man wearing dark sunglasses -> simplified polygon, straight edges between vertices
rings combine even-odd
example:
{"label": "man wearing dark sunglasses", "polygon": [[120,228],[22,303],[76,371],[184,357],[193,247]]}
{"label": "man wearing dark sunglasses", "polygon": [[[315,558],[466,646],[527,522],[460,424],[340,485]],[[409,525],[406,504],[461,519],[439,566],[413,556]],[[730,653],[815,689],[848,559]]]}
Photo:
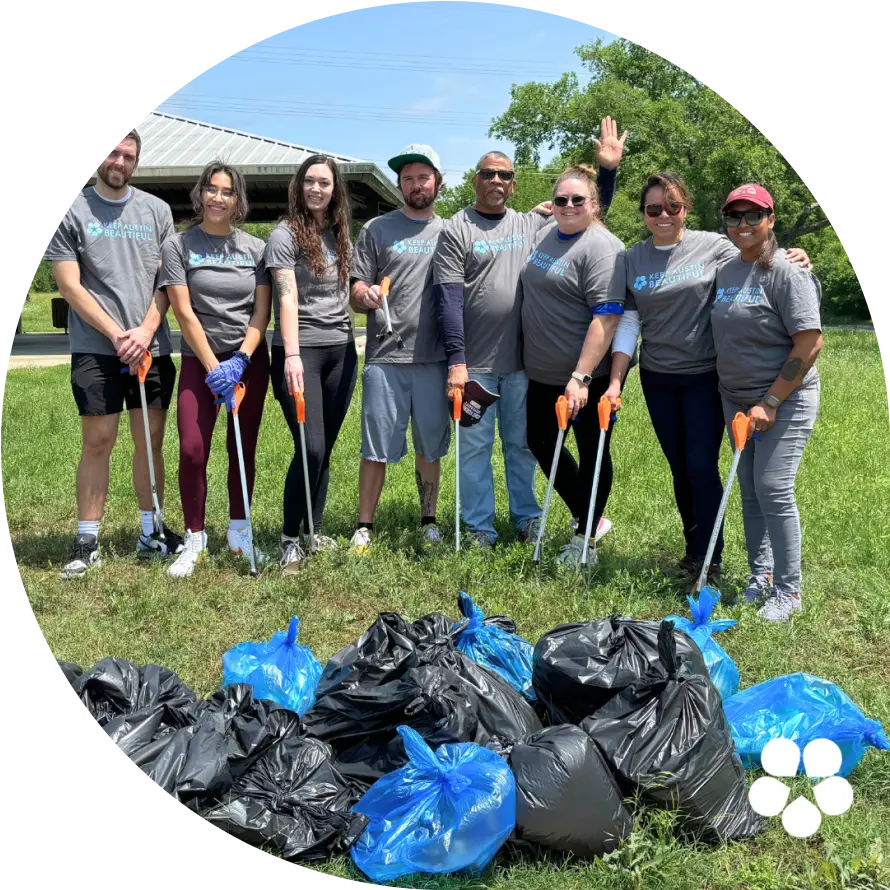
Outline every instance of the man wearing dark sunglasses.
{"label": "man wearing dark sunglasses", "polygon": [[[522,541],[535,536],[541,511],[534,490],[536,461],[526,443],[526,398],[528,382],[521,360],[519,276],[537,232],[550,221],[548,203],[528,213],[518,213],[506,206],[515,189],[515,171],[509,157],[498,151],[486,153],[478,163],[472,180],[476,197],[474,206],[458,212],[447,222],[439,238],[433,265],[434,293],[449,366],[447,387],[449,396],[472,379],[500,397],[493,408],[462,433],[460,466],[463,518],[474,541],[482,547],[491,547],[496,542],[494,484],[491,462],[496,417],[504,455],[511,519]],[[600,173],[598,182],[604,208],[610,203],[627,133],[618,138],[617,125],[609,116],[602,121],[601,139],[594,141]]]}

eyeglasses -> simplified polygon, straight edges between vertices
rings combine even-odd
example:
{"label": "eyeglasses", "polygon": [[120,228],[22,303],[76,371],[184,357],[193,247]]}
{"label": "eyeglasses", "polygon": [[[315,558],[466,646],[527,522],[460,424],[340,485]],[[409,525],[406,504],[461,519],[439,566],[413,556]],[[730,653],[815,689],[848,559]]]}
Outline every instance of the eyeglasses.
{"label": "eyeglasses", "polygon": [[737,227],[741,224],[742,218],[751,227],[759,225],[765,217],[771,216],[771,211],[766,209],[758,209],[741,212],[732,212],[723,214],[723,221],[727,227]]}
{"label": "eyeglasses", "polygon": [[561,208],[567,207],[570,201],[573,207],[581,207],[591,198],[587,196],[575,195],[571,196],[558,196],[554,197],[553,202],[554,205]]}
{"label": "eyeglasses", "polygon": [[509,183],[514,179],[515,171],[511,170],[495,170],[487,168],[476,170],[476,175],[480,176],[485,181],[492,181],[497,175],[503,183]]}
{"label": "eyeglasses", "polygon": [[206,185],[203,190],[205,194],[211,197],[214,197],[221,193],[223,198],[228,199],[235,197],[235,193],[234,190],[227,188],[220,189],[214,185]]}
{"label": "eyeglasses", "polygon": [[663,212],[667,212],[669,216],[677,216],[683,208],[683,205],[671,203],[672,204],[652,204],[646,205],[645,210],[646,214],[651,218],[657,218],[661,216]]}

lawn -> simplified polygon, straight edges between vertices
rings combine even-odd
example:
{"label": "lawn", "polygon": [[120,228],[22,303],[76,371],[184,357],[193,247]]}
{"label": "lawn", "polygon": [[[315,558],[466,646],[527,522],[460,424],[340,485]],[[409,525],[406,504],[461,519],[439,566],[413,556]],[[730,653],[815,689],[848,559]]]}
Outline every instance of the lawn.
{"label": "lawn", "polygon": [[[495,454],[499,525],[505,545],[494,553],[455,553],[446,545],[433,555],[420,555],[417,497],[411,458],[391,468],[377,520],[379,536],[371,554],[359,559],[342,550],[320,556],[290,581],[270,567],[256,582],[223,549],[226,524],[224,420],[220,420],[210,471],[208,522],[212,556],[188,583],[168,582],[163,565],[139,563],[133,552],[139,517],[130,486],[131,437],[124,426],[112,462],[111,490],[102,532],[102,546],[115,556],[79,584],[56,579],[75,529],[74,475],[79,452],[79,423],[69,389],[67,366],[9,372],[3,411],[3,483],[12,540],[31,605],[55,656],[87,666],[108,655],[169,666],[200,694],[210,694],[221,681],[220,655],[239,640],[267,638],[298,614],[302,639],[322,661],[364,631],[379,611],[394,610],[413,618],[436,609],[454,615],[456,593],[467,589],[487,612],[511,614],[523,636],[533,641],[558,623],[596,618],[615,612],[641,618],[661,618],[682,605],[659,571],[680,555],[681,533],[672,503],[667,469],[652,432],[634,373],[613,443],[617,481],[607,513],[616,526],[602,544],[600,564],[585,584],[558,572],[550,560],[539,572],[531,566],[531,548],[512,541],[500,451]],[[819,363],[823,379],[822,411],[802,465],[797,488],[804,530],[804,611],[788,626],[766,626],[749,610],[722,607],[721,614],[740,623],[719,640],[739,666],[743,687],[782,674],[805,670],[838,683],[868,715],[890,725],[890,447],[888,409],[877,341],[871,334],[831,331]],[[857,799],[846,816],[826,818],[819,833],[807,842],[788,838],[777,819],[754,841],[709,849],[677,841],[664,814],[645,819],[613,860],[584,863],[503,855],[478,878],[425,878],[400,883],[416,887],[573,888],[773,888],[890,886],[890,863],[882,861],[881,844],[890,855],[890,755],[870,752],[851,776]],[[278,407],[270,396],[261,436],[255,520],[261,547],[274,554],[280,525],[283,482],[292,446]],[[354,528],[360,422],[358,391],[334,457],[325,532],[347,538]],[[734,493],[728,513],[725,591],[737,590],[745,574],[738,492]],[[178,456],[173,416],[166,442],[170,524],[183,528],[174,479]],[[453,541],[453,460],[443,461],[442,532]],[[557,502],[550,527],[558,533],[550,553],[568,536],[568,513]],[[330,873],[358,878],[348,858],[323,866]],[[542,499],[546,480],[538,474]]]}

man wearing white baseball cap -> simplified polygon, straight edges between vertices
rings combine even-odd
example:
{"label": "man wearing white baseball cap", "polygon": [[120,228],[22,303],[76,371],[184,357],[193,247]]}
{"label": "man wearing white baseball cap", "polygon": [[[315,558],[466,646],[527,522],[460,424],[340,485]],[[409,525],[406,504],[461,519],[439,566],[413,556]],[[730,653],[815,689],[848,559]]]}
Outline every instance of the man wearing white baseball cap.
{"label": "man wearing white baseball cap", "polygon": [[[359,475],[359,518],[351,546],[360,553],[369,548],[375,513],[385,481],[387,463],[398,463],[407,453],[407,427],[410,419],[415,455],[415,473],[420,501],[424,547],[441,542],[436,522],[441,460],[450,447],[450,414],[446,391],[447,365],[432,294],[432,259],[444,220],[435,215],[434,204],[442,185],[441,162],[429,145],[411,144],[389,161],[405,201],[405,206],[368,222],[358,237],[352,262],[352,308],[368,315],[365,367],[362,376],[362,458]],[[392,282],[387,299],[389,320],[384,313],[380,285],[385,277]],[[393,333],[387,333],[390,320]]]}

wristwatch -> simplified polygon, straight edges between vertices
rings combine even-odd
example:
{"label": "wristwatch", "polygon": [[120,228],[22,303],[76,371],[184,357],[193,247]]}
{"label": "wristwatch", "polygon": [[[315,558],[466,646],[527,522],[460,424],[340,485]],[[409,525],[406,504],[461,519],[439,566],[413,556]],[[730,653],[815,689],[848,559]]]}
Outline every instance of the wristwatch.
{"label": "wristwatch", "polygon": [[592,381],[592,376],[588,374],[583,375],[576,371],[572,373],[571,377],[580,383],[584,386],[589,386]]}
{"label": "wristwatch", "polygon": [[771,409],[776,410],[781,404],[781,400],[773,394],[768,394],[763,397],[762,402]]}
{"label": "wristwatch", "polygon": [[251,357],[244,352],[239,350],[233,353],[233,357],[238,356],[244,360],[245,364],[249,366],[251,361]]}

